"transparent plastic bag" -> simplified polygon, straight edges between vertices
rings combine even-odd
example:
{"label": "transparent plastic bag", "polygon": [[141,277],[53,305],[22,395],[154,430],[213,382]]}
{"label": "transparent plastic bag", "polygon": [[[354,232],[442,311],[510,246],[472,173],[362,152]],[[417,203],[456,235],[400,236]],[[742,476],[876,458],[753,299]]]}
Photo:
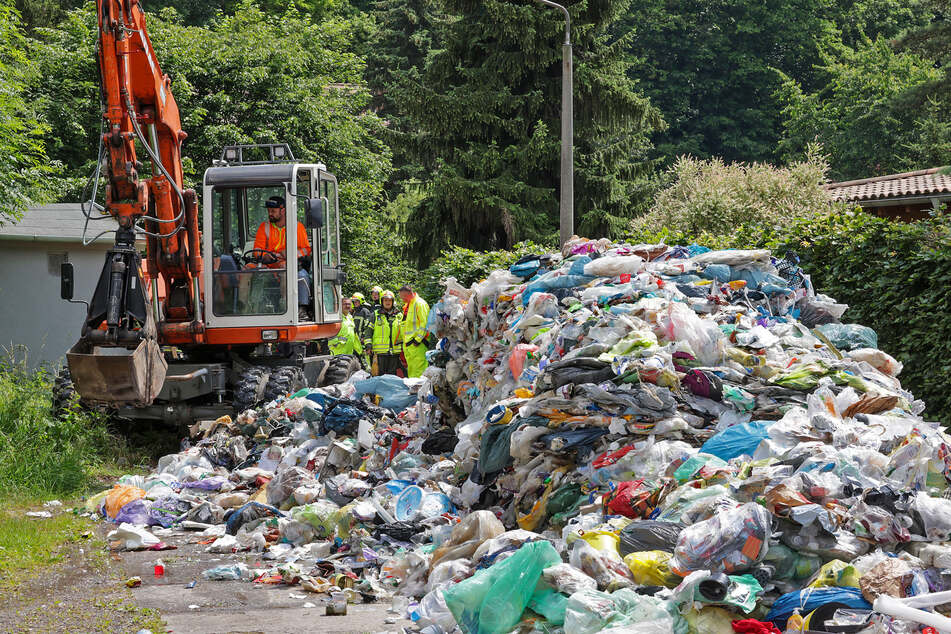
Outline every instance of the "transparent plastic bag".
{"label": "transparent plastic bag", "polygon": [[573,544],[569,559],[569,563],[594,579],[600,589],[613,590],[633,585],[634,581],[630,569],[619,559],[614,559],[607,554],[598,551],[585,541],[579,540]]}
{"label": "transparent plastic bag", "polygon": [[756,503],[748,503],[731,509],[720,510],[709,519],[689,526],[681,532],[671,565],[672,571],[683,576],[694,570],[722,571],[731,573],[748,569],[761,561],[767,553],[772,517],[768,510]]}
{"label": "transparent plastic bag", "polygon": [[433,567],[443,559],[451,560],[471,557],[482,543],[489,539],[497,537],[505,532],[505,527],[492,512],[485,510],[481,510],[470,513],[459,524],[454,527],[449,539],[433,553],[432,563]]}

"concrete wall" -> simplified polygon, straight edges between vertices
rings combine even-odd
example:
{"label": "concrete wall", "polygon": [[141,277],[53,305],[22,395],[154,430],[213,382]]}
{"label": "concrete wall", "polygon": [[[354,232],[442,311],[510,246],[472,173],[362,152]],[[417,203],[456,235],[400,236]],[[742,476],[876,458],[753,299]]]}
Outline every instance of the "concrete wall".
{"label": "concrete wall", "polygon": [[98,279],[110,241],[84,248],[80,243],[0,240],[0,349],[0,354],[16,345],[25,345],[28,349],[29,366],[37,366],[44,362],[58,363],[79,337],[86,307],[79,304],[72,304],[60,299],[60,264],[66,256],[75,266],[74,298],[89,301]]}

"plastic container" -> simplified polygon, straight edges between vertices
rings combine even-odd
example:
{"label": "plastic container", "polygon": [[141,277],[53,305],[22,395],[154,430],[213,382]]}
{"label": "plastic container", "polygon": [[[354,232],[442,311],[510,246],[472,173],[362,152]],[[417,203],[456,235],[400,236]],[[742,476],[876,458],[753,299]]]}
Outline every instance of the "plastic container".
{"label": "plastic container", "polygon": [[424,495],[422,488],[412,485],[405,488],[396,499],[395,511],[394,515],[397,521],[412,521],[416,516],[422,503]]}
{"label": "plastic container", "polygon": [[165,563],[160,559],[155,562],[154,567],[154,574],[156,577],[165,575]]}

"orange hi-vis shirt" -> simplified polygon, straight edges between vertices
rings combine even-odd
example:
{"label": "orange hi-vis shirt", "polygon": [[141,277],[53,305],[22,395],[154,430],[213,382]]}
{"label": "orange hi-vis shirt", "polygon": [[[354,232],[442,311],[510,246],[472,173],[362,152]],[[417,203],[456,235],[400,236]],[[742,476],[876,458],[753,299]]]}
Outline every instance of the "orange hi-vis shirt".
{"label": "orange hi-vis shirt", "polygon": [[[286,227],[280,227],[270,222],[262,222],[257,231],[254,243],[254,248],[283,254],[286,250]],[[298,257],[303,257],[311,254],[312,250],[306,231],[302,223],[297,222],[297,233]],[[280,268],[284,264],[280,262],[265,265],[271,268]]]}

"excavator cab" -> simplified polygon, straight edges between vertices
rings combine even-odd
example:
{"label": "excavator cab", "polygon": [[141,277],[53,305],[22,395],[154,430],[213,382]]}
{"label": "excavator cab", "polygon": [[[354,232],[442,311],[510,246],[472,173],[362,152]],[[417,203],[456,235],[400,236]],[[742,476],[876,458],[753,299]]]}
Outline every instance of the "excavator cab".
{"label": "excavator cab", "polygon": [[[206,294],[205,323],[210,328],[280,327],[309,323],[331,323],[340,321],[341,288],[344,276],[340,260],[338,188],[337,179],[321,164],[297,163],[286,144],[226,147],[218,164],[207,170],[204,177],[203,250],[205,261],[214,263],[205,269],[204,288],[212,290]],[[283,227],[270,221],[268,205],[283,201]],[[266,150],[269,154],[263,161],[246,158],[250,150]],[[254,243],[259,233],[266,236],[265,245]]]}

